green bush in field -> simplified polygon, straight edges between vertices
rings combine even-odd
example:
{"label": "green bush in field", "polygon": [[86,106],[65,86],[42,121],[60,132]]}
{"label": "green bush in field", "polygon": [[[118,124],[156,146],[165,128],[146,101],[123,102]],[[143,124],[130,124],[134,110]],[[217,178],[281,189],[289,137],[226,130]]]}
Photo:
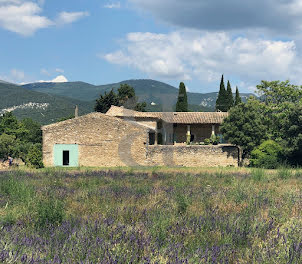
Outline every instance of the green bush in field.
{"label": "green bush in field", "polygon": [[271,169],[274,169],[280,166],[281,156],[282,152],[282,148],[279,144],[272,140],[268,140],[263,142],[260,146],[256,147],[251,153],[251,157],[250,162],[251,166],[256,167]]}
{"label": "green bush in field", "polygon": [[29,150],[26,159],[26,163],[31,166],[35,168],[43,168],[44,166],[43,167],[42,149],[41,144],[34,144],[36,145],[32,145]]}

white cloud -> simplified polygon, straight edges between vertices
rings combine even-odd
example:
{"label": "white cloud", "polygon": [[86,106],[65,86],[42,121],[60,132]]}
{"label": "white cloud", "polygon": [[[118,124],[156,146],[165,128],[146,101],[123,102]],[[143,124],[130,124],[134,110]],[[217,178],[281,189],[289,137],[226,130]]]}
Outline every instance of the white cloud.
{"label": "white cloud", "polygon": [[164,0],[127,0],[135,6],[152,14],[159,19],[181,27],[212,31],[222,30],[226,31],[248,29],[262,29],[271,31],[280,34],[281,32],[284,34],[297,34],[297,29],[301,29],[302,17],[302,7],[301,0],[230,0],[226,1],[218,0]]}
{"label": "white cloud", "polygon": [[46,17],[38,15],[42,12],[42,10],[37,3],[31,2],[26,2],[15,0],[2,0],[0,3],[0,26],[7,30],[26,36],[29,36],[33,34],[38,30],[53,25],[53,22]]}
{"label": "white cloud", "polygon": [[117,9],[121,8],[121,3],[119,2],[115,2],[117,3],[108,3],[104,5],[104,8],[113,9]]}
{"label": "white cloud", "polygon": [[88,12],[66,12],[64,11],[59,14],[56,20],[56,23],[59,25],[69,24],[77,21],[84,17],[90,16]]}
{"label": "white cloud", "polygon": [[0,5],[5,4],[18,4],[22,3],[22,0],[0,0]]}
{"label": "white cloud", "polygon": [[67,24],[72,23],[90,14],[87,12],[63,12],[59,13],[56,20],[54,21],[45,16],[41,15],[42,11],[43,11],[42,7],[44,3],[44,0],[31,1],[23,0],[0,0],[0,27],[24,36],[30,36],[34,34],[38,30],[52,26]]}
{"label": "white cloud", "polygon": [[106,54],[100,57],[111,63],[129,66],[148,74],[151,77],[166,79],[180,80],[199,79],[203,84],[217,83],[220,79],[222,73],[240,80],[244,80],[246,84],[246,89],[256,85],[263,79],[267,80],[272,79],[290,79],[293,81],[302,81],[301,74],[301,65],[296,50],[296,45],[294,41],[278,41],[258,39],[250,39],[242,37],[232,38],[228,33],[205,33],[186,31],[178,31],[167,34],[139,33],[129,33],[121,49],[111,53]]}

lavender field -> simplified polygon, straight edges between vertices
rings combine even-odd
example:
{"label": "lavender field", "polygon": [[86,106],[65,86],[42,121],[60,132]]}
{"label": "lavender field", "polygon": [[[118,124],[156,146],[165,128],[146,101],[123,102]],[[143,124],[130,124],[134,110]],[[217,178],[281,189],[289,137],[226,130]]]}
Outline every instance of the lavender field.
{"label": "lavender field", "polygon": [[302,170],[291,171],[284,169],[279,171],[222,169],[201,172],[195,171],[168,172],[155,169],[142,171],[133,169],[120,171],[80,171],[44,170],[36,172],[16,171],[0,173],[0,263],[7,263],[281,263],[302,263]]}

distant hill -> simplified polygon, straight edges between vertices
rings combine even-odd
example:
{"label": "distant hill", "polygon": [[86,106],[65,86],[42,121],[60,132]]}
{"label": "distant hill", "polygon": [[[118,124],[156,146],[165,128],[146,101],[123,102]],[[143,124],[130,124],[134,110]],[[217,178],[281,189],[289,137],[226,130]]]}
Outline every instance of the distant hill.
{"label": "distant hill", "polygon": [[[171,111],[176,104],[179,89],[165,83],[153,80],[145,79],[141,80],[128,80],[117,83],[102,85],[98,85],[98,86],[82,82],[52,83],[36,83],[24,85],[21,87],[34,91],[68,97],[75,99],[87,101],[93,101],[99,97],[99,95],[109,91],[113,89],[117,90],[121,84],[126,83],[134,87],[136,94],[140,101],[146,101],[148,104],[148,111],[154,111],[161,109],[164,111]],[[218,93],[207,93],[203,94],[199,93],[192,93],[188,92],[188,101],[191,106],[192,111],[213,111],[214,109]],[[253,94],[249,93],[242,93],[241,96],[244,102],[250,96]],[[155,103],[157,106],[150,106],[151,102]]]}
{"label": "distant hill", "polygon": [[14,85],[8,83],[0,82],[0,114],[2,114],[7,110],[11,111],[20,119],[27,117],[29,117],[42,124],[47,124],[55,122],[60,118],[72,115],[74,112],[75,105],[79,105],[79,114],[85,114],[93,111],[94,103],[79,100],[60,96],[42,93],[26,89],[21,86]]}

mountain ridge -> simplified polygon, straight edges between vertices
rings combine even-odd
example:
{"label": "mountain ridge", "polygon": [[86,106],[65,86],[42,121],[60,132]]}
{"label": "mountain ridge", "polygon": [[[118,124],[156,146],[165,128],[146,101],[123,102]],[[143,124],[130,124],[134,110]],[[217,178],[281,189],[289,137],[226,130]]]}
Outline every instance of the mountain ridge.
{"label": "mountain ridge", "polygon": [[[80,81],[63,83],[34,83],[21,86],[30,90],[58,95],[65,96],[75,99],[80,99],[84,101],[95,101],[100,95],[110,91],[112,89],[117,90],[121,84],[128,84],[134,88],[139,101],[145,101],[149,104],[153,102],[158,105],[162,105],[163,110],[172,110],[177,100],[178,92],[178,88],[168,84],[150,79],[132,79],[115,83],[100,85],[95,85]],[[203,93],[187,92],[189,104],[208,108],[214,110],[218,92]],[[244,102],[251,95],[256,96],[251,93],[242,93],[241,96]]]}
{"label": "mountain ridge", "polygon": [[[108,92],[112,89],[117,90],[121,84],[127,83],[133,87],[140,102],[145,101],[147,105],[146,111],[173,111],[178,97],[178,88],[162,82],[148,79],[141,79],[137,80],[126,80],[121,82],[102,85],[95,85],[87,83],[81,81],[75,82],[55,83],[51,82],[34,83],[22,85],[17,85],[0,81],[0,115],[7,111],[13,111],[16,116],[20,119],[28,117],[44,125],[58,121],[58,119],[73,115],[75,105],[78,105],[79,109],[81,115],[94,111],[95,100],[102,94]],[[215,105],[218,92],[203,93],[194,93],[188,92],[189,111],[215,111]],[[241,95],[244,102],[253,93],[242,93]]]}
{"label": "mountain ridge", "polygon": [[93,111],[93,102],[84,102],[80,100],[50,94],[27,90],[21,86],[10,84],[0,83],[0,115],[8,111],[12,111],[16,115],[18,119],[29,117],[38,122],[42,124],[48,124],[56,121],[61,118],[74,114],[74,109],[75,105],[78,105],[80,110],[80,114],[85,114]]}

